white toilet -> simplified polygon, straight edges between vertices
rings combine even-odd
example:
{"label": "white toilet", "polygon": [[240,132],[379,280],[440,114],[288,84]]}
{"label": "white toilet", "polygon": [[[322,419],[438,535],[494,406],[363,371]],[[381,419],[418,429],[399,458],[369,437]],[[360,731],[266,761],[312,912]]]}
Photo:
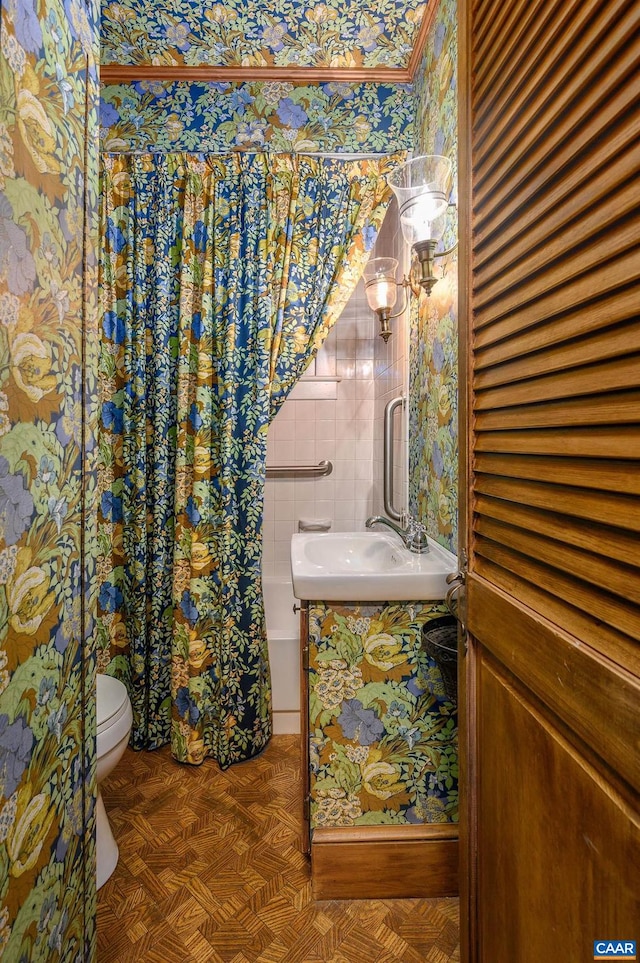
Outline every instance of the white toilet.
{"label": "white toilet", "polygon": [[119,852],[107,816],[101,794],[101,784],[104,778],[110,774],[120,760],[128,743],[132,722],[132,709],[126,688],[121,682],[109,676],[97,674],[96,686],[97,726],[97,793],[96,816],[97,882],[98,889],[109,879],[117,864]]}

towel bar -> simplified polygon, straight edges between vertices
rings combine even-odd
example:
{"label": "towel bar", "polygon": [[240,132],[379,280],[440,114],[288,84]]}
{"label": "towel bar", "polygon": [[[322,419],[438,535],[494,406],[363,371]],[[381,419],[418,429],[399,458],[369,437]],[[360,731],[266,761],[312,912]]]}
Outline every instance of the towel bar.
{"label": "towel bar", "polygon": [[333,465],[331,461],[324,460],[315,465],[285,465],[267,466],[266,471],[267,476],[274,475],[288,474],[292,475],[305,474],[311,474],[321,476],[329,475],[333,470]]}

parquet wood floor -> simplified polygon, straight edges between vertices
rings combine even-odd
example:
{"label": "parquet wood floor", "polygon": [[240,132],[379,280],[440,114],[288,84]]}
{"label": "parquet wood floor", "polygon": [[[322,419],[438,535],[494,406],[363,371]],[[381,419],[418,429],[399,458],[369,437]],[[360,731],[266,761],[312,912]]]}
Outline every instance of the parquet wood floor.
{"label": "parquet wood floor", "polygon": [[98,893],[98,963],[400,963],[447,963],[458,960],[458,899],[410,900],[314,901],[311,896],[310,867],[301,850],[299,736],[275,736],[262,756],[221,773],[216,763],[208,759],[199,767],[183,766],[173,761],[167,748],[150,753],[127,750],[119,766],[102,788],[105,803],[120,850],[120,862],[111,878]]}

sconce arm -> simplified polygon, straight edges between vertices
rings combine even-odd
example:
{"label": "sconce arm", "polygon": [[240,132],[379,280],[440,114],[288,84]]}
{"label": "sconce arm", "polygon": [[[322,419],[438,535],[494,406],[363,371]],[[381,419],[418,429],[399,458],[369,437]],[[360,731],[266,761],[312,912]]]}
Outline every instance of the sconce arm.
{"label": "sconce arm", "polygon": [[408,288],[410,288],[411,284],[410,280],[406,277],[404,277],[401,282],[397,282],[397,286],[403,288],[403,303],[401,308],[398,312],[389,315],[389,320],[400,317],[406,310],[408,303]]}
{"label": "sconce arm", "polygon": [[434,258],[438,258],[446,256],[452,253],[457,249],[458,245],[458,241],[456,241],[451,247],[445,250],[434,254]]}

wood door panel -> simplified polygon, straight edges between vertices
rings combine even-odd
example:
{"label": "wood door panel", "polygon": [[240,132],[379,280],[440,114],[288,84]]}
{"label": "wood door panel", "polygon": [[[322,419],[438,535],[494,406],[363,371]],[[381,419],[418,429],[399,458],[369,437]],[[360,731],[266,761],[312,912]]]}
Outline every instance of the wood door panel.
{"label": "wood door panel", "polygon": [[580,963],[593,957],[593,939],[638,939],[640,919],[640,718],[640,511],[640,347],[638,319],[638,231],[640,8],[636,0],[459,0],[460,28],[460,302],[461,412],[469,449],[460,455],[469,499],[463,505],[468,651],[461,686],[461,746],[463,803],[461,890],[468,922],[463,935],[464,963]]}
{"label": "wood door panel", "polygon": [[553,719],[521,689],[517,689],[487,654],[480,661],[477,680],[479,708],[478,753],[479,888],[488,895],[481,902],[478,927],[486,963],[536,963],[554,961],[577,963],[591,959],[594,939],[636,938],[640,909],[638,877],[640,862],[640,826],[637,813],[561,734]]}
{"label": "wood door panel", "polygon": [[[637,677],[616,665],[578,640],[579,632],[570,633],[570,619],[566,615],[567,630],[561,631],[544,617],[522,607],[515,607],[509,596],[477,577],[470,576],[468,590],[469,611],[474,613],[474,634],[485,650],[511,675],[518,679],[589,747],[610,767],[622,776],[636,791],[640,791],[640,713],[640,686]],[[504,626],[504,631],[496,632],[496,625]]]}

